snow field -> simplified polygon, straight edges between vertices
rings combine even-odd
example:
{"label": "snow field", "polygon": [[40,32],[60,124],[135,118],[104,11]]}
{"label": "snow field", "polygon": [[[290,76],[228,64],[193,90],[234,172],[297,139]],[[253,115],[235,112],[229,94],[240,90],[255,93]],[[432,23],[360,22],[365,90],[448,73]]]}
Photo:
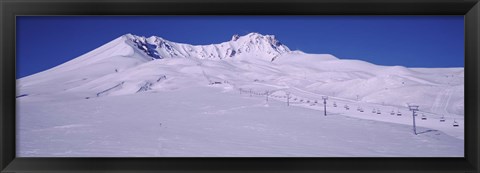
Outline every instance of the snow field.
{"label": "snow field", "polygon": [[385,122],[353,118],[342,113],[328,112],[328,116],[323,116],[323,111],[308,109],[297,106],[287,106],[282,102],[272,100],[265,102],[264,97],[252,97],[234,92],[219,92],[219,88],[192,88],[194,87],[165,92],[153,91],[131,95],[104,97],[92,99],[50,102],[46,104],[31,102],[22,103],[19,109],[21,116],[19,120],[18,149],[18,156],[23,157],[171,157],[328,157],[412,157],[463,156],[463,140],[448,136],[440,131],[419,127],[420,135],[412,135],[411,126]]}

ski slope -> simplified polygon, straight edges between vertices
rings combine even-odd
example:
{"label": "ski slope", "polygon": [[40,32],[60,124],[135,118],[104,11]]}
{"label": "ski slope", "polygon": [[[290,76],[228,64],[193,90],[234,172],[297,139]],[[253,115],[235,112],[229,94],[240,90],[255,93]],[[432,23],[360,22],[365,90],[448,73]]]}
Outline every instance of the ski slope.
{"label": "ski slope", "polygon": [[420,135],[413,135],[410,125],[355,118],[345,112],[335,110],[329,111],[327,116],[323,116],[323,111],[297,106],[287,106],[282,102],[274,100],[265,101],[264,97],[230,92],[223,92],[222,88],[194,87],[170,91],[150,92],[138,94],[75,100],[67,102],[55,101],[48,104],[39,104],[35,102],[22,103],[20,109],[20,123],[18,156],[51,157],[256,157],[423,157],[463,157],[463,140],[449,136],[443,132],[435,129],[419,127]]}
{"label": "ski slope", "polygon": [[[148,157],[152,156],[185,157],[215,157],[219,156],[238,157],[265,156],[270,157],[308,156],[323,157],[394,157],[398,156],[415,157],[463,157],[464,149],[464,68],[407,68],[400,66],[381,66],[359,60],[341,59],[329,54],[310,54],[299,51],[292,51],[273,36],[251,33],[244,36],[233,35],[231,40],[220,44],[202,45],[192,45],[172,42],[160,37],[144,37],[126,34],[88,53],[51,69],[17,80],[18,131],[17,140],[17,154],[21,157],[106,157]],[[412,134],[412,115],[407,106],[412,104],[420,105],[416,118],[418,135]],[[322,96],[327,96],[327,116],[323,116],[324,108]],[[287,107],[287,92],[291,98]],[[439,122],[443,116],[446,122]]]}

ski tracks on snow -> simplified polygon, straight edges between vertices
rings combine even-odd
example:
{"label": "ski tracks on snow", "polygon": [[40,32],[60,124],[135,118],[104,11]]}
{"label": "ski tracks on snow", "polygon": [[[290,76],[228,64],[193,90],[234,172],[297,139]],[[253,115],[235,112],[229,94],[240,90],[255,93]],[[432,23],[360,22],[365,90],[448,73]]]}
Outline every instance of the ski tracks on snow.
{"label": "ski tracks on snow", "polygon": [[161,126],[164,124],[160,123],[159,124],[158,136],[156,140],[157,140],[157,147],[155,152],[155,156],[163,156],[164,152],[163,154],[164,145],[163,142],[165,139],[166,138],[162,137],[163,132],[162,132],[164,128]]}
{"label": "ski tracks on snow", "polygon": [[445,114],[449,114],[447,108],[449,104],[453,90],[450,88],[449,88],[442,90],[436,97],[434,103],[432,104],[431,111],[434,113]]}

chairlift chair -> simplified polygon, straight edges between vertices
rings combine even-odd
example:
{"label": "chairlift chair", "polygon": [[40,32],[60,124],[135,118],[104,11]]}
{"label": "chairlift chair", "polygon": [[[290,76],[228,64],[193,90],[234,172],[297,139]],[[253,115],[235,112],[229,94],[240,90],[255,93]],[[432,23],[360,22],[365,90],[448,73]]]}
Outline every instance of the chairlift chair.
{"label": "chairlift chair", "polygon": [[379,108],[377,111],[377,114],[381,114],[381,112]]}
{"label": "chairlift chair", "polygon": [[445,122],[445,119],[443,115],[440,120],[440,122]]}
{"label": "chairlift chair", "polygon": [[453,127],[458,127],[459,126],[458,121],[457,123],[454,119]]}
{"label": "chairlift chair", "polygon": [[376,110],[374,109],[373,108],[372,113],[376,113]]}
{"label": "chairlift chair", "polygon": [[390,114],[393,115],[395,115],[395,112],[392,110]]}
{"label": "chairlift chair", "polygon": [[427,116],[426,118],[425,114],[422,114],[422,118],[420,119],[425,120],[427,120]]}
{"label": "chairlift chair", "polygon": [[333,106],[336,107],[337,107],[337,105],[334,101]]}
{"label": "chairlift chair", "polygon": [[397,113],[397,116],[402,116],[402,114],[399,110]]}

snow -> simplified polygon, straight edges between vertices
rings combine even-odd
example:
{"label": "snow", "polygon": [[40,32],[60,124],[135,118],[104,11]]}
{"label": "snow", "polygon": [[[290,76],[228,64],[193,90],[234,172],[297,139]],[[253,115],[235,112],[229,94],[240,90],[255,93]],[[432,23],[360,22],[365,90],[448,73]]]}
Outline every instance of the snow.
{"label": "snow", "polygon": [[402,156],[463,156],[463,140],[451,137],[442,132],[427,128],[419,128],[419,132],[426,132],[416,136],[412,134],[411,126],[352,118],[336,111],[328,112],[328,116],[323,116],[323,112],[296,106],[286,106],[283,102],[275,101],[265,102],[264,97],[250,97],[246,94],[241,95],[233,92],[221,93],[218,88],[200,88],[196,87],[177,90],[108,97],[86,100],[77,100],[69,102],[56,101],[49,104],[21,103],[20,112],[19,156],[122,156],[126,157],[157,156],[187,157],[204,156],[248,157],[253,156],[278,157],[297,156],[347,156],[364,157],[385,156],[389,157]]}
{"label": "snow", "polygon": [[[244,36],[233,36],[230,41],[218,44],[204,45],[192,45],[172,42],[156,36],[144,37],[126,34],[86,54],[51,69],[17,80],[17,129],[17,157],[151,157],[155,156],[166,157],[250,157],[255,156],[278,157],[339,157],[464,157],[464,68],[407,68],[400,66],[381,66],[355,59],[341,59],[329,54],[310,54],[299,51],[292,51],[273,36],[251,33]],[[420,105],[416,120],[418,135],[412,133],[412,113],[407,109],[410,104]],[[322,96],[327,96],[327,116],[322,115],[324,111]],[[286,93],[292,96],[287,107]],[[267,103],[265,94],[268,90],[269,96]],[[372,113],[373,108],[382,114]],[[454,121],[458,123],[459,127],[453,127]],[[401,116],[389,114],[401,112]],[[440,122],[441,117],[445,118],[446,122]],[[421,119],[422,115],[427,116],[426,120]],[[351,109],[344,109],[345,104]],[[363,113],[356,108],[363,108]]]}

